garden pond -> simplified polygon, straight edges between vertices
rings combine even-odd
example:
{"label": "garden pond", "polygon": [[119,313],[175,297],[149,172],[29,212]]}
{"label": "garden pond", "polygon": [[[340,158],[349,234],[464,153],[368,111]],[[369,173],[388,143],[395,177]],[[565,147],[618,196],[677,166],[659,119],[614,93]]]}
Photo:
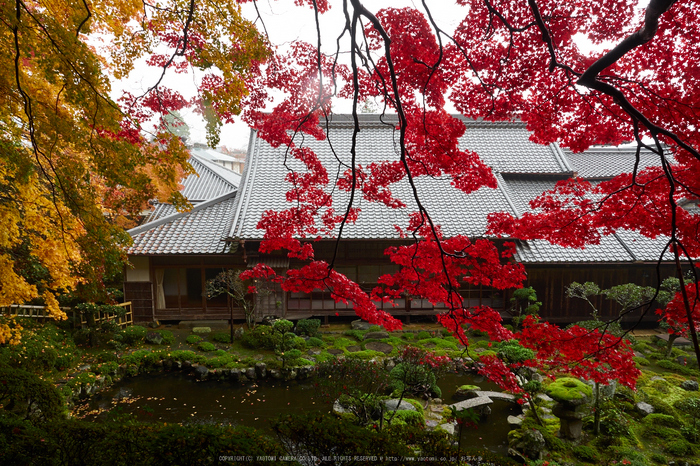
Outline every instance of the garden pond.
{"label": "garden pond", "polygon": [[[79,405],[73,411],[74,416],[97,422],[111,417],[128,416],[140,421],[164,423],[192,424],[207,423],[243,425],[270,432],[269,422],[282,414],[299,414],[310,411],[329,412],[331,407],[327,400],[320,396],[312,379],[288,382],[267,380],[246,383],[234,382],[198,381],[179,372],[162,372],[124,379],[92,397],[85,404]],[[510,429],[507,420],[508,416],[521,413],[520,407],[515,403],[495,400],[491,407],[492,412],[481,421],[476,429],[462,429],[462,448],[485,448],[506,456],[508,447],[507,435]],[[498,390],[496,386],[473,374],[456,374],[450,373],[442,377],[439,382],[445,404],[453,403],[452,397],[458,386],[474,383],[484,390]]]}

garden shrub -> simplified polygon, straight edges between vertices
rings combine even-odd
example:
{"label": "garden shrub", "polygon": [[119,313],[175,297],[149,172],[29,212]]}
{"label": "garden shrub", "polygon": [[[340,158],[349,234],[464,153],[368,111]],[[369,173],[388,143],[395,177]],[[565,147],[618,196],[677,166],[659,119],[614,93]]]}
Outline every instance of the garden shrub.
{"label": "garden shrub", "polygon": [[203,341],[199,343],[198,348],[200,351],[207,352],[215,351],[216,349],[215,345],[209,342]]}
{"label": "garden shrub", "polygon": [[306,336],[313,337],[317,335],[320,327],[321,321],[320,319],[302,319],[297,322],[296,327],[297,334]]}
{"label": "garden shrub", "polygon": [[419,413],[415,411],[407,410],[398,410],[394,412],[385,413],[385,419],[391,419],[393,415],[392,422],[391,420],[392,425],[397,424],[403,424],[416,427],[424,425],[425,423],[423,416]]}
{"label": "garden shrub", "polygon": [[669,442],[665,447],[665,451],[675,456],[685,456],[691,453],[693,449],[692,445],[688,441],[684,439],[677,439]]}
{"label": "garden shrub", "polygon": [[0,403],[3,407],[5,413],[11,413],[20,417],[46,422],[58,418],[63,411],[63,399],[60,393],[52,383],[41,379],[36,375],[24,370],[4,366],[0,368]]}
{"label": "garden shrub", "polygon": [[174,343],[175,339],[174,335],[171,331],[167,330],[155,330],[154,332],[159,334],[161,335],[163,339],[162,344],[166,345],[170,345]]}
{"label": "garden shrub", "polygon": [[79,356],[80,352],[67,331],[60,329],[51,323],[41,324],[29,322],[21,332],[21,344],[0,346],[0,365],[6,365],[37,373],[50,372],[54,370],[63,370],[73,365]]}
{"label": "garden shrub", "polygon": [[272,350],[275,348],[276,336],[275,332],[271,326],[264,325],[260,325],[251,330],[245,332],[241,339],[241,343],[246,347],[252,349],[267,349]]}
{"label": "garden shrub", "polygon": [[222,349],[218,349],[213,353],[217,356],[226,356],[230,353],[227,353],[227,351]]}
{"label": "garden shrub", "polygon": [[191,334],[186,338],[186,342],[191,345],[195,345],[202,341],[204,339],[200,336],[195,334]]}
{"label": "garden shrub", "polygon": [[696,369],[691,368],[666,359],[662,359],[656,362],[659,367],[660,367],[689,376],[700,376],[700,372]]}
{"label": "garden shrub", "polygon": [[432,336],[429,332],[425,331],[420,331],[415,337],[415,339],[420,340],[432,338]]}
{"label": "garden shrub", "polygon": [[356,359],[368,360],[381,357],[385,354],[380,352],[371,350],[361,350],[363,351],[351,352],[347,353],[345,357]]}
{"label": "garden shrub", "polygon": [[110,361],[93,366],[91,366],[91,370],[95,373],[99,375],[116,374],[119,366],[116,361]]}
{"label": "garden shrub", "polygon": [[643,419],[643,423],[650,426],[657,425],[669,427],[674,427],[674,428],[678,426],[678,420],[673,416],[654,412],[648,415]]}
{"label": "garden shrub", "polygon": [[679,437],[679,432],[673,428],[657,425],[649,425],[645,430],[646,434],[665,440]]}
{"label": "garden shrub", "polygon": [[145,327],[140,326],[136,325],[132,325],[123,329],[119,333],[121,336],[121,341],[126,344],[132,346],[137,344],[143,342],[148,331]]}
{"label": "garden shrub", "polygon": [[309,347],[316,347],[321,348],[325,346],[325,344],[322,339],[316,337],[312,337],[307,340],[306,341],[306,346]]}
{"label": "garden shrub", "polygon": [[402,334],[402,338],[409,341],[414,339],[415,335],[416,334],[408,332]]}
{"label": "garden shrub", "polygon": [[230,332],[221,332],[213,334],[210,338],[211,340],[220,343],[224,343],[224,344],[232,342]]}
{"label": "garden shrub", "polygon": [[366,330],[360,330],[350,329],[352,330],[347,330],[343,332],[343,335],[353,338],[358,341],[363,341],[364,337],[365,334],[370,332]]}
{"label": "garden shrub", "polygon": [[651,362],[647,359],[643,357],[633,357],[634,362],[638,364],[640,366],[648,366],[650,363]]}
{"label": "garden shrub", "polygon": [[651,461],[657,464],[667,465],[669,463],[668,462],[665,456],[661,454],[657,453],[652,453],[650,456]]}

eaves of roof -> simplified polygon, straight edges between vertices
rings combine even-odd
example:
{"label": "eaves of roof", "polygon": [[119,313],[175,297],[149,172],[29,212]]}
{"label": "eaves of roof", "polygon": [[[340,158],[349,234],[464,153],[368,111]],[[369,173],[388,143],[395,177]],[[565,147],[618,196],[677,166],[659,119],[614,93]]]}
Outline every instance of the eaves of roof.
{"label": "eaves of roof", "polygon": [[191,214],[205,209],[222,201],[236,196],[237,191],[233,191],[212,199],[198,204],[188,211],[184,212],[180,212],[162,217],[159,219],[149,223],[144,224],[126,231],[132,238],[140,234],[167,223],[169,223]]}

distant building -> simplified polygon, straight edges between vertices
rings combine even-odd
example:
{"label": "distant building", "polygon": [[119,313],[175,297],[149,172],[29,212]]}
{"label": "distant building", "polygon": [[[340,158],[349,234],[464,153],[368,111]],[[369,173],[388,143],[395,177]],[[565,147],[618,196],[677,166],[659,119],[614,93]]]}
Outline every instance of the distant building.
{"label": "distant building", "polygon": [[190,152],[205,160],[212,162],[239,174],[242,174],[245,162],[246,153],[242,150],[236,150],[226,153],[209,148],[203,144],[195,144],[190,150]]}

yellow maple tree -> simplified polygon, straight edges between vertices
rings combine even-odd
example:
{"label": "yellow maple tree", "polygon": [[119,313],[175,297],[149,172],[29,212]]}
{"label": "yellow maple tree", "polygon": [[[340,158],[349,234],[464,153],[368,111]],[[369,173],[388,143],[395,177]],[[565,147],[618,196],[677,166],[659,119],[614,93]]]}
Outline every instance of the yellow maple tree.
{"label": "yellow maple tree", "polygon": [[[122,0],[48,1],[20,0],[0,3],[0,115],[0,307],[39,299],[54,318],[65,318],[56,296],[77,289],[84,300],[104,299],[104,279],[121,272],[125,261],[124,248],[131,240],[121,227],[132,225],[132,220],[154,197],[187,209],[187,201],[178,193],[179,181],[192,171],[184,142],[168,131],[162,117],[170,111],[215,99],[219,101],[209,140],[215,141],[220,124],[239,112],[241,99],[248,93],[245,84],[247,73],[268,57],[269,49],[252,24],[242,18],[236,2],[167,0],[156,4]],[[141,96],[126,95],[117,102],[110,97],[112,79],[124,78],[134,71],[134,63],[143,57],[154,68],[153,83]],[[184,72],[194,68],[204,71],[200,97],[189,101],[160,83],[166,72]],[[0,344],[17,342],[18,327],[10,322],[0,323]],[[98,38],[109,44],[105,47],[97,47]]]}

